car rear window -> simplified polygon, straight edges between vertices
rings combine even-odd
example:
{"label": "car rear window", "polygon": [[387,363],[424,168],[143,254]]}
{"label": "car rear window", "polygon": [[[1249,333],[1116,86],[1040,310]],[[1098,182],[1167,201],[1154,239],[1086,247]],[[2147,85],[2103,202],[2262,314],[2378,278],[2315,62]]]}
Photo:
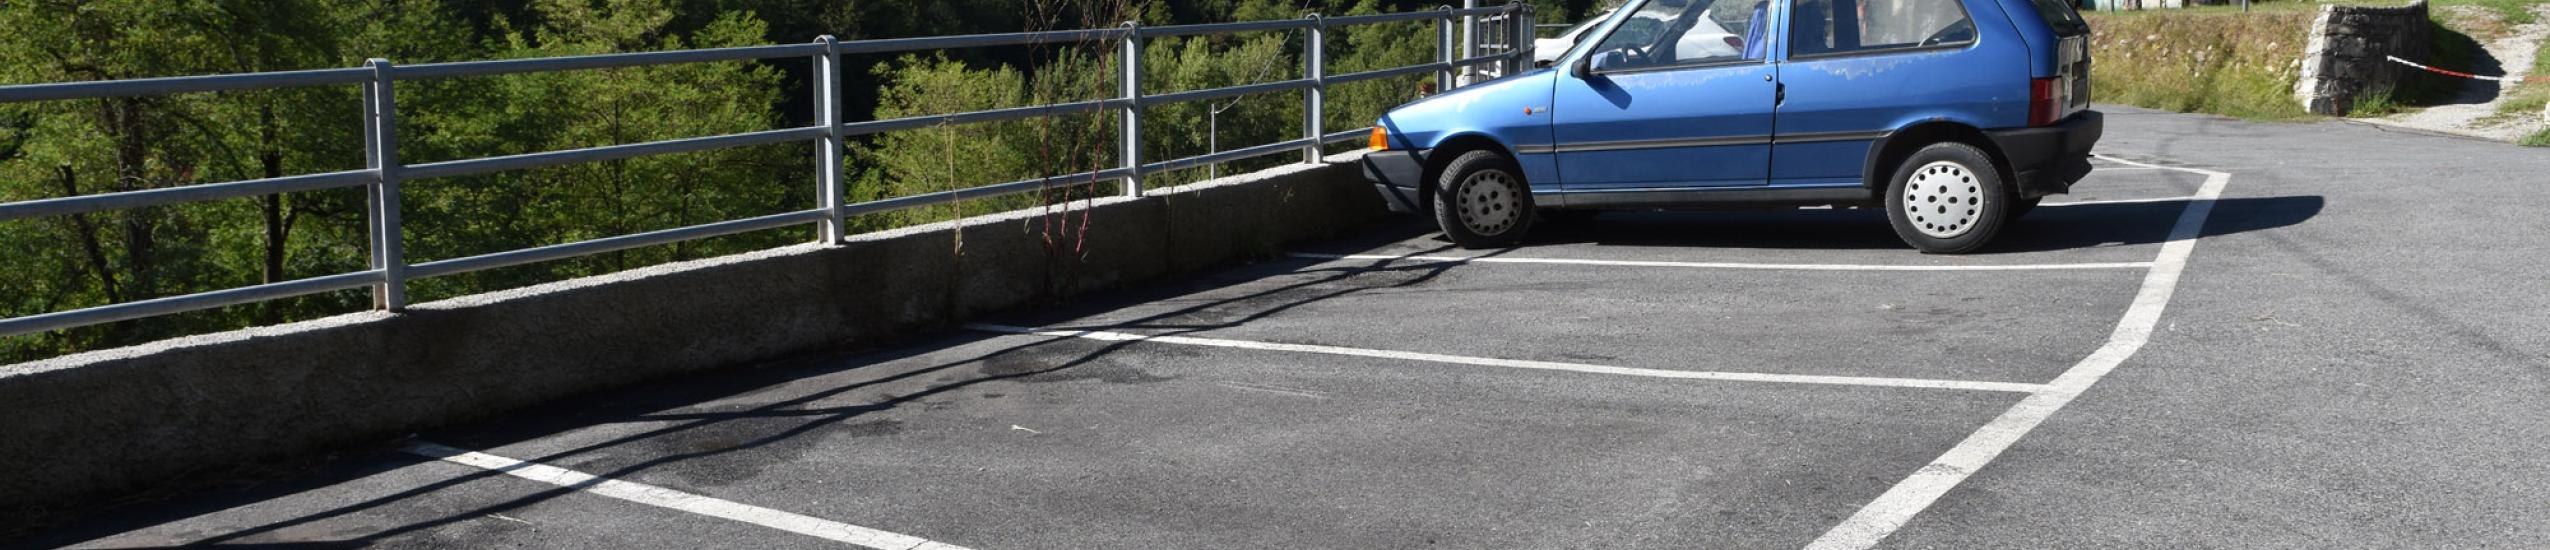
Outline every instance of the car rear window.
{"label": "car rear window", "polygon": [[1814,56],[1957,45],[1973,42],[1976,32],[1960,0],[1796,0],[1793,4],[1796,13],[1790,30],[1793,51],[1798,55]]}
{"label": "car rear window", "polygon": [[2087,33],[2088,29],[2086,21],[2080,16],[2071,0],[2032,0],[2036,9],[2059,36],[2070,36]]}

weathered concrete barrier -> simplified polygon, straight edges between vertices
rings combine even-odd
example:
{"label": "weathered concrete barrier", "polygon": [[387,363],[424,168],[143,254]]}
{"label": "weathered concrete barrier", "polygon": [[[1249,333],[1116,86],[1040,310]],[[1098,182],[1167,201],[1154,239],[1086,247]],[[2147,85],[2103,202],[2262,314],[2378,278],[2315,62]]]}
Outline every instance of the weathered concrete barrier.
{"label": "weathered concrete barrier", "polygon": [[2415,70],[2386,60],[2387,55],[2412,60],[2430,60],[2432,26],[2426,1],[2420,0],[2405,6],[2383,7],[2324,5],[2311,28],[2294,94],[2309,113],[2344,116],[2366,97],[2394,92]]}
{"label": "weathered concrete barrier", "polygon": [[1271,257],[1286,243],[1339,234],[1378,219],[1384,211],[1349,154],[1322,165],[1297,165],[1072,207],[1089,209],[1086,240],[1077,250],[1048,248],[1039,218],[1052,211],[1021,211],[853,237],[841,246],[807,245],[661,266],[413,306],[404,314],[370,313],[179,339],[0,368],[0,513],[123,494],[187,473],[384,440],[572,395],[676,374],[740,365],[794,354],[881,344],[987,313],[1252,257]]}

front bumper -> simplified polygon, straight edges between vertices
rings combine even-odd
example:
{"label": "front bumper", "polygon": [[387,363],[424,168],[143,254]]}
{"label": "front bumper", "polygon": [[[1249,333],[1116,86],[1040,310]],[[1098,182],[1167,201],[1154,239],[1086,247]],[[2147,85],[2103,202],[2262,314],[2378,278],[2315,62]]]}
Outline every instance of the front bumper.
{"label": "front bumper", "polygon": [[2051,126],[1986,132],[2009,160],[2016,185],[2022,196],[2032,198],[2068,192],[2069,187],[2090,172],[2089,153],[2103,132],[2103,114],[2096,111],[2084,111]]}
{"label": "front bumper", "polygon": [[1373,184],[1388,208],[1393,212],[1404,213],[1423,212],[1425,208],[1420,200],[1421,194],[1419,190],[1424,174],[1421,151],[1401,150],[1372,151],[1363,157],[1361,162],[1366,179]]}

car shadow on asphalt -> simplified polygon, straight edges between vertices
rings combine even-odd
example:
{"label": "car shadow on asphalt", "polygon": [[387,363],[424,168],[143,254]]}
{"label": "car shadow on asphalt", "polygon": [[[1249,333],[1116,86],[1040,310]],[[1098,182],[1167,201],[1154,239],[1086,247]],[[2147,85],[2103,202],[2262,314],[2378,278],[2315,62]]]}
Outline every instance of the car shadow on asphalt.
{"label": "car shadow on asphalt", "polygon": [[[926,403],[925,399],[985,383],[1061,375],[1139,342],[1098,342],[1072,337],[1003,335],[945,330],[874,350],[826,351],[744,367],[714,370],[600,392],[507,413],[496,423],[427,432],[417,439],[469,449],[488,449],[611,424],[672,422],[667,425],[565,450],[515,458],[529,462],[555,464],[600,454],[644,454],[652,441],[715,429],[725,444],[651,456],[630,465],[583,472],[616,480],[679,462],[754,450],[807,435],[875,413]],[[1265,279],[1284,279],[1240,295],[1187,302],[1175,309],[1131,319],[1114,326],[1161,329],[1154,334],[1177,335],[1238,325],[1310,303],[1345,298],[1361,292],[1424,284],[1458,264],[1413,261],[1308,267],[1289,261],[1232,268],[1187,285],[1158,285],[1102,295],[1088,302],[1009,313],[1013,319],[1103,311]],[[400,452],[404,438],[319,459],[206,474],[211,479],[79,514],[85,516],[11,542],[0,532],[0,548],[69,546],[312,492],[434,461]],[[324,529],[334,540],[277,540],[306,536],[321,522],[387,509],[507,474],[491,471],[476,471],[305,514],[186,532],[195,539],[176,545],[266,548],[352,548],[376,545],[406,535],[475,520],[574,494],[580,488],[549,488],[496,503],[449,512],[448,502],[430,519],[352,529]],[[738,410],[694,407],[814,379],[904,362],[1000,338],[1030,339],[1016,344],[821,388],[797,388],[803,394]],[[936,375],[927,387],[852,406],[819,406],[815,403],[863,389]],[[1037,366],[1027,369],[967,369],[1013,355],[1031,357]],[[1235,308],[1251,312],[1212,323],[1188,322],[1188,313]],[[1386,283],[1368,284],[1377,274],[1390,274]]]}
{"label": "car shadow on asphalt", "polygon": [[[1540,224],[1522,244],[1522,248],[1565,245],[1804,250],[1910,250],[1890,229],[1883,212],[1873,209],[1798,209],[1747,211],[1608,211],[1592,219]],[[2041,206],[2002,232],[1978,254],[2007,254],[2164,243],[2188,200]],[[2326,201],[2320,196],[2217,198],[2201,237],[2211,237],[2297,225],[2318,215]],[[1419,222],[1408,222],[1367,238],[1332,248],[1380,248],[1391,238],[1418,240],[1430,244],[1448,244]]]}

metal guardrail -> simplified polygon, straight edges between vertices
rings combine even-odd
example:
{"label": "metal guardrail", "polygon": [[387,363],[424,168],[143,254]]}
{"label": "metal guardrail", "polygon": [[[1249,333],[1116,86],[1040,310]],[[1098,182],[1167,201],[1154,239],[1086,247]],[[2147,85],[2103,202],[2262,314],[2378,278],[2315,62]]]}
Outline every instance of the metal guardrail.
{"label": "metal guardrail", "polygon": [[[330,85],[362,86],[366,169],[15,202],[0,205],[0,221],[326,189],[366,187],[369,270],[0,320],[2,337],[370,286],[375,309],[395,311],[406,307],[405,284],[413,280],[810,223],[816,225],[819,243],[837,244],[845,237],[844,218],[963,200],[1118,180],[1128,196],[1140,196],[1142,175],[1300,150],[1306,162],[1320,162],[1322,145],[1360,139],[1363,129],[1329,133],[1322,126],[1325,89],[1330,85],[1435,72],[1438,89],[1454,88],[1456,70],[1495,63],[1505,75],[1529,66],[1529,45],[1494,55],[1454,57],[1455,23],[1490,16],[1517,29],[1486,29],[1495,36],[1528,35],[1532,9],[1520,3],[1501,6],[1352,16],[1169,26],[1124,25],[1116,28],[842,41],[827,36],[802,44],[406,65],[376,58],[357,68],[0,86],[0,103],[67,100]],[[786,58],[809,58],[815,69],[816,126],[410,165],[399,161],[395,84],[402,81],[710,62],[753,61]],[[406,181],[738,147],[819,141],[818,208],[656,231],[413,264],[404,259],[399,187]],[[845,123],[840,105],[841,55],[961,48],[1111,41],[1119,42],[1119,98]],[[843,203],[842,154],[848,137],[891,131],[1113,110],[1119,112],[1119,167],[850,204]],[[1304,131],[1299,139],[1146,164],[1140,157],[1140,124],[1145,106],[1294,90],[1305,91]],[[1291,30],[1306,30],[1304,79],[1147,95],[1140,89],[1142,42],[1145,38]],[[1341,75],[1326,75],[1325,30],[1335,27],[1430,20],[1437,22],[1436,62]],[[1464,42],[1477,41],[1483,29],[1472,24]]]}

